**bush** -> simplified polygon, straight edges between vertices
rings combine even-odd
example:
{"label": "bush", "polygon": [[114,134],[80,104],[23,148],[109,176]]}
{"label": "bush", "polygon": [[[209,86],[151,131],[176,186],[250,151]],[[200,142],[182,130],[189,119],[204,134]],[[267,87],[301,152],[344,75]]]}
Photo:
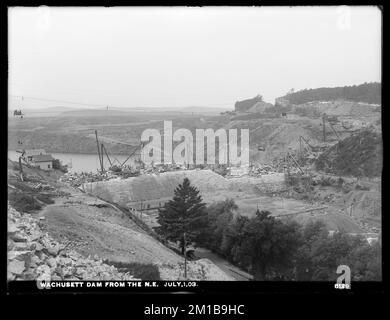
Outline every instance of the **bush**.
{"label": "bush", "polygon": [[51,197],[50,195],[46,194],[39,194],[35,197],[39,200],[45,203],[46,204],[54,204],[55,202]]}
{"label": "bush", "polygon": [[12,207],[13,206],[17,211],[24,212],[30,212],[36,210],[38,210],[42,208],[40,204],[35,200],[33,196],[24,194],[19,192],[10,192],[9,195],[8,199]]}
{"label": "bush", "polygon": [[331,186],[332,184],[329,177],[322,176],[320,181],[320,185],[324,187],[327,186]]}
{"label": "bush", "polygon": [[355,187],[355,190],[359,190],[368,191],[370,190],[370,187],[366,185],[357,184]]}
{"label": "bush", "polygon": [[9,183],[16,188],[24,192],[36,192],[36,190],[25,183],[26,182],[13,181]]}
{"label": "bush", "polygon": [[106,260],[104,262],[110,265],[112,265],[116,267],[119,271],[124,272],[128,272],[136,278],[143,280],[161,280],[159,270],[157,266],[153,264],[146,264],[135,262],[126,263],[124,262],[118,262]]}
{"label": "bush", "polygon": [[[381,263],[382,265],[381,247],[379,243],[370,246],[363,236],[351,235],[340,230],[330,236],[326,225],[320,221],[310,221],[302,227],[293,221],[276,219],[267,211],[257,211],[256,216],[251,218],[232,214],[236,210],[240,210],[231,199],[226,201],[212,204],[207,208],[209,224],[203,235],[201,245],[220,255],[233,264],[254,275],[255,280],[287,280],[310,281],[335,281],[337,265],[346,264],[354,270],[353,279],[357,281],[380,281],[382,277]],[[312,194],[303,194],[301,198],[312,199]],[[342,189],[348,186],[343,184]]]}
{"label": "bush", "polygon": [[110,167],[110,169],[112,172],[116,172],[117,173],[122,172],[122,168],[116,165],[114,165]]}

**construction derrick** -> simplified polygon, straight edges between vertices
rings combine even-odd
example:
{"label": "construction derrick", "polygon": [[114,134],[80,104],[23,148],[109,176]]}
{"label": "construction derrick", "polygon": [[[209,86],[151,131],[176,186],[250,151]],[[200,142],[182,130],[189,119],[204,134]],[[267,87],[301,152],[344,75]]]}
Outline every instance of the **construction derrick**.
{"label": "construction derrick", "polygon": [[101,172],[104,172],[103,161],[103,155],[101,150],[100,149],[98,137],[97,132],[97,130],[95,130],[95,134],[96,138],[97,148],[99,160],[100,165],[101,169]]}
{"label": "construction derrick", "polygon": [[101,145],[101,150],[103,150],[106,155],[108,160],[110,164],[111,167],[113,165],[111,160],[105,147],[103,143]]}
{"label": "construction derrick", "polygon": [[336,136],[339,142],[341,138],[340,135],[334,127],[333,125],[325,113],[324,113],[322,117],[323,135],[323,142],[326,142],[326,122],[328,123],[330,128],[331,128],[333,132]]}
{"label": "construction derrick", "polygon": [[309,152],[307,153],[312,153],[313,149],[313,145],[312,147],[309,142],[304,137],[300,136],[299,141],[299,155],[301,162],[303,159],[303,155],[304,151]]}
{"label": "construction derrick", "polygon": [[22,156],[19,157],[19,161],[20,175],[21,181],[24,181],[23,176],[23,172],[22,161],[21,163],[22,159]]}
{"label": "construction derrick", "polygon": [[138,149],[141,149],[143,145],[144,144],[140,143],[140,146],[135,148],[133,151],[134,152],[131,152],[127,159],[119,166],[123,167],[126,162],[134,155],[137,150],[138,152]]}
{"label": "construction derrick", "polygon": [[292,161],[296,168],[297,168],[302,172],[300,173],[304,174],[304,172],[300,165],[299,164],[296,160],[292,155],[288,153],[287,155]]}
{"label": "construction derrick", "polygon": [[285,168],[287,167],[287,174],[290,175],[290,167],[291,165],[298,169],[302,174],[304,174],[304,170],[301,167],[296,159],[288,152],[285,156],[284,158]]}

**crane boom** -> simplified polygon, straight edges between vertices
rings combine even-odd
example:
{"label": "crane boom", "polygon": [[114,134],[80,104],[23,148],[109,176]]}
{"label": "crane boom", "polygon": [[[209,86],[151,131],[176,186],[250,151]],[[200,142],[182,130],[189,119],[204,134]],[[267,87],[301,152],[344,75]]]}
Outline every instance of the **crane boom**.
{"label": "crane boom", "polygon": [[139,147],[135,148],[133,152],[131,153],[130,154],[126,160],[121,164],[121,168],[131,157],[132,156],[133,156],[136,151],[142,146],[142,142]]}
{"label": "crane boom", "polygon": [[106,155],[110,164],[110,166],[112,166],[112,162],[105,147],[103,143],[101,145],[101,149],[105,151],[104,152]]}
{"label": "crane boom", "polygon": [[97,134],[97,130],[95,130],[95,132],[97,147],[98,155],[101,168],[102,173],[104,171],[102,159],[101,153],[99,145],[98,135]]}

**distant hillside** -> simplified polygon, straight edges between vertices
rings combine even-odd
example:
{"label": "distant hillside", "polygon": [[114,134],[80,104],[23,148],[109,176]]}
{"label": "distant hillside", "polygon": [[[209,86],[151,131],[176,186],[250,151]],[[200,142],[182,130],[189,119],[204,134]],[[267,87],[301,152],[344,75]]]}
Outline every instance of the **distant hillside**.
{"label": "distant hillside", "polygon": [[204,114],[209,114],[216,115],[220,114],[220,113],[228,110],[228,108],[207,107],[202,106],[189,106],[191,107],[186,107],[178,109],[177,110],[184,113]]}
{"label": "distant hillside", "polygon": [[110,116],[124,116],[129,114],[129,112],[127,111],[113,110],[90,109],[78,109],[80,110],[75,110],[62,112],[59,116],[64,117],[91,117]]}
{"label": "distant hillside", "polygon": [[362,102],[373,104],[381,104],[381,83],[374,82],[372,83],[366,83],[359,85],[329,88],[307,89],[296,92],[290,93],[282,97],[276,99],[275,104],[280,105],[292,104],[297,105],[315,101],[349,100],[349,101]]}
{"label": "distant hillside", "polygon": [[265,109],[274,106],[271,104],[263,101],[263,97],[259,95],[253,98],[235,102],[235,111],[240,112],[253,112],[251,113],[263,112]]}

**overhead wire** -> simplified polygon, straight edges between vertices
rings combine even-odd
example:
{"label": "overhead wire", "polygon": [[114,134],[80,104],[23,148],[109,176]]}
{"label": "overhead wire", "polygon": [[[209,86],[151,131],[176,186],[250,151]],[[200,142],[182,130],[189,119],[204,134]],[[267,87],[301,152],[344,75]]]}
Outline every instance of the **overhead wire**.
{"label": "overhead wire", "polygon": [[[107,109],[115,109],[120,110],[133,108],[131,109],[136,110],[145,110],[149,108],[151,109],[154,108],[164,108],[164,107],[139,107],[131,106],[125,107],[121,106],[117,106],[109,104],[100,104],[81,102],[65,100],[45,98],[43,97],[34,97],[22,95],[8,95],[14,98],[19,98],[23,101],[26,99],[34,101],[41,101],[50,102],[61,103],[80,106],[93,107],[99,107]],[[227,103],[211,104],[209,104],[205,107],[221,106],[231,104],[231,102]],[[175,108],[181,108],[179,107],[165,107],[166,108],[164,109]],[[40,113],[38,112],[33,112],[36,113]]]}

